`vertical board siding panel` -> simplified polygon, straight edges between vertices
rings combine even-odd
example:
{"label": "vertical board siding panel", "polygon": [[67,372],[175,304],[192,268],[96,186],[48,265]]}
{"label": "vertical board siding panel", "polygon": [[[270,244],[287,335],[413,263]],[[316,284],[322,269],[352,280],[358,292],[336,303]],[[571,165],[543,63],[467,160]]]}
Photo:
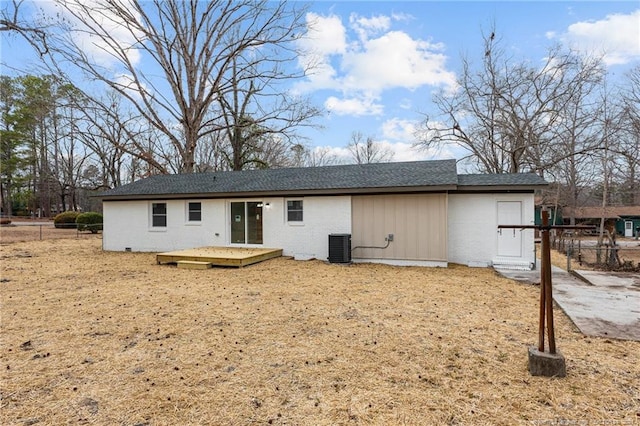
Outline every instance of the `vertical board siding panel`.
{"label": "vertical board siding panel", "polygon": [[361,233],[362,221],[360,217],[361,215],[361,199],[356,197],[352,197],[352,211],[351,213],[352,217],[351,222],[352,222],[351,226],[352,230],[352,243],[354,247],[357,241],[356,240]]}
{"label": "vertical board siding panel", "polygon": [[434,242],[434,236],[432,233],[432,224],[433,216],[430,210],[430,205],[433,201],[433,197],[429,196],[424,196],[420,201],[420,205],[419,209],[420,213],[420,218],[418,230],[419,240],[418,238],[419,245],[417,255],[418,258],[432,258],[433,254],[431,248]]}
{"label": "vertical board siding panel", "polygon": [[410,250],[411,241],[410,237],[411,229],[409,226],[410,220],[409,204],[405,198],[397,197],[396,210],[397,214],[400,218],[399,231],[397,236],[395,236],[393,244],[398,245],[398,251],[399,255],[398,258],[408,258]]}
{"label": "vertical board siding panel", "polygon": [[364,237],[367,233],[368,223],[365,215],[366,205],[366,199],[361,197],[352,197],[352,229],[353,233],[352,238],[352,243],[353,247],[360,245],[365,245]]}
{"label": "vertical board siding panel", "polygon": [[419,199],[417,208],[419,220],[418,218],[416,233],[417,237],[417,250],[415,254],[415,258],[429,258],[429,251],[428,247],[430,244],[431,239],[429,233],[429,221],[431,220],[428,209],[428,195]]}
{"label": "vertical board siding panel", "polygon": [[418,243],[420,240],[420,236],[418,231],[420,228],[422,220],[420,213],[420,203],[416,195],[407,197],[406,204],[407,220],[405,224],[405,232],[407,235],[407,242],[405,255],[407,259],[419,259],[418,247]]}
{"label": "vertical board siding panel", "polygon": [[426,229],[424,232],[429,243],[426,249],[428,258],[435,259],[439,258],[438,253],[440,245],[439,231],[437,227],[441,226],[440,222],[440,218],[438,213],[439,197],[433,196],[429,196],[425,201],[425,218],[424,225]]}
{"label": "vertical board siding panel", "polygon": [[437,218],[438,216],[437,224],[434,223],[434,227],[439,227],[437,228],[438,234],[438,245],[437,243],[438,251],[433,255],[443,260],[447,260],[447,200],[446,196],[442,196],[438,201],[437,208]]}
{"label": "vertical board siding panel", "polygon": [[394,240],[387,249],[357,249],[354,253],[354,257],[361,258],[371,258],[409,260],[447,260],[446,194],[394,194],[388,195],[354,196],[352,200],[353,218],[352,228],[354,245],[367,246],[382,246],[387,245],[385,239],[389,233],[394,234]]}
{"label": "vertical board siding panel", "polygon": [[398,241],[403,241],[405,233],[405,217],[404,217],[401,204],[399,200],[394,200],[389,197],[390,207],[390,213],[394,218],[394,225],[393,232],[389,231],[388,233],[394,233],[394,242],[389,243],[389,247],[393,250],[387,255],[396,258],[404,258],[404,247],[402,243],[398,243]]}
{"label": "vertical board siding panel", "polygon": [[443,195],[440,200],[439,211],[440,217],[439,221],[440,225],[440,243],[439,258],[444,261],[448,261],[448,195]]}
{"label": "vertical board siding panel", "polygon": [[[368,197],[368,203],[369,207],[366,211],[369,216],[368,228],[366,238],[366,245],[370,247],[376,245],[376,226],[379,222],[379,200],[374,197]],[[368,248],[370,249],[366,249],[366,257],[375,257],[375,249]]]}
{"label": "vertical board siding panel", "polygon": [[[374,210],[373,201],[371,198],[365,198],[363,206],[363,221],[365,225],[363,232],[361,236],[361,246],[367,246],[371,245],[371,238],[372,230],[374,222],[373,208]],[[361,249],[361,253],[366,256],[368,249]]]}
{"label": "vertical board siding panel", "polygon": [[[385,217],[383,226],[379,231],[382,236],[383,246],[387,245],[386,238],[388,234],[393,233],[395,234],[395,216],[394,212],[389,208],[392,208],[392,200],[386,197],[385,204]],[[394,257],[397,255],[396,248],[393,244],[389,244],[389,246],[386,250],[381,250],[386,257],[390,256]]]}

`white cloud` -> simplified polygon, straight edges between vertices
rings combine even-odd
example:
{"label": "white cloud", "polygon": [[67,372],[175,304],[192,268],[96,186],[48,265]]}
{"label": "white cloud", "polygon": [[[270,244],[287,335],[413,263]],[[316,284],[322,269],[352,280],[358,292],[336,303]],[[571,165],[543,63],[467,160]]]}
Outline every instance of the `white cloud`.
{"label": "white cloud", "polygon": [[403,21],[408,22],[414,20],[415,18],[414,16],[406,13],[400,12],[392,12],[391,16],[393,20],[398,21]]}
{"label": "white cloud", "polygon": [[365,41],[372,36],[388,30],[390,27],[391,21],[390,17],[381,15],[369,18],[362,17],[356,14],[351,14],[349,18],[351,26],[358,35],[361,41]]}
{"label": "white cloud", "polygon": [[[141,59],[140,52],[133,47],[139,34],[136,30],[126,26],[110,8],[99,0],[70,0],[65,3],[65,7],[61,7],[55,1],[42,1],[41,5],[44,13],[48,13],[52,16],[57,16],[72,28],[68,35],[87,57],[95,63],[102,66],[111,67],[118,63],[118,59],[114,55],[116,50],[100,37],[90,34],[94,30],[88,30],[79,17],[90,22],[120,47],[125,49],[128,60],[135,65],[139,64]],[[138,14],[128,5],[128,0],[120,0],[121,4],[136,18],[140,18]],[[88,15],[87,10],[91,11]]]}
{"label": "white cloud", "polygon": [[379,115],[383,113],[383,105],[377,102],[377,99],[372,97],[357,97],[340,99],[340,98],[331,95],[325,102],[324,107],[330,112],[339,115],[350,115],[354,116],[373,115]]}
{"label": "white cloud", "polygon": [[398,142],[380,141],[379,143],[382,151],[388,151],[393,152],[393,160],[391,161],[397,162],[416,161],[420,160],[424,160],[423,154],[418,151],[414,149],[412,144],[403,142]]}
{"label": "white cloud", "polygon": [[307,27],[307,32],[306,36],[300,40],[301,46],[306,50],[308,50],[317,55],[324,56],[335,54],[343,54],[346,50],[346,30],[342,23],[341,18],[335,15],[323,16],[313,13],[308,13],[306,17]]}
{"label": "white cloud", "polygon": [[321,16],[314,13],[306,14],[307,34],[298,41],[298,46],[302,53],[299,57],[299,63],[301,68],[307,71],[308,81],[295,87],[293,91],[307,91],[314,87],[327,88],[335,88],[337,72],[331,64],[331,57],[335,55],[343,55],[346,51],[346,30],[338,16]]}
{"label": "white cloud", "polygon": [[386,139],[388,139],[413,143],[415,139],[415,134],[417,125],[415,121],[397,118],[394,118],[384,121],[381,127],[382,131],[382,136]]}
{"label": "white cloud", "polygon": [[340,93],[329,96],[325,106],[339,114],[374,115],[382,113],[382,107],[378,101],[385,90],[400,89],[414,90],[423,86],[455,88],[455,74],[446,68],[447,57],[443,54],[445,45],[411,37],[405,32],[391,29],[393,23],[412,19],[409,15],[375,16],[367,18],[352,14],[349,19],[349,30],[344,26],[340,17],[334,15],[326,16],[311,13],[307,15],[309,30],[300,45],[305,53],[300,59],[301,66],[312,64],[316,66],[306,81],[296,86],[295,91],[307,92],[321,90],[332,90]]}
{"label": "white cloud", "polygon": [[[450,147],[433,147],[425,148],[424,146],[416,145],[420,136],[425,134],[420,128],[420,123],[414,120],[409,120],[397,118],[392,118],[384,122],[381,127],[383,139],[383,147],[389,148],[395,153],[394,157],[394,161],[412,161],[455,158],[454,154]],[[438,123],[430,123],[434,126]]]}
{"label": "white cloud", "polygon": [[630,14],[612,14],[601,20],[577,22],[569,26],[565,33],[559,34],[551,32],[547,33],[548,38],[557,38],[571,47],[587,54],[604,55],[604,62],[608,65],[625,64],[640,59],[640,9]]}
{"label": "white cloud", "polygon": [[398,31],[390,31],[378,38],[369,40],[363,45],[363,50],[359,52],[353,52],[343,58],[343,68],[348,73],[344,78],[346,87],[356,90],[369,90],[380,91],[393,88],[401,87],[412,89],[425,85],[448,86],[455,84],[455,73],[446,70],[445,66],[446,56],[436,52],[443,47],[419,40],[412,39],[408,34]]}
{"label": "white cloud", "polygon": [[336,159],[336,163],[341,164],[348,163],[352,161],[350,151],[346,147],[324,146],[314,148],[314,152],[322,152],[327,157],[333,157]]}

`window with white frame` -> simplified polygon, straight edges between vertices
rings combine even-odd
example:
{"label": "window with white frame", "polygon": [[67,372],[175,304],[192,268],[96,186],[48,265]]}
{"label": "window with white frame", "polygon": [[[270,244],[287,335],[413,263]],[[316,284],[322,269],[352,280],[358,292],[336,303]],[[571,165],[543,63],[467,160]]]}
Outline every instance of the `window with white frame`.
{"label": "window with white frame", "polygon": [[202,206],[201,202],[187,202],[187,216],[188,222],[200,222],[202,218]]}
{"label": "window with white frame", "polygon": [[287,222],[292,222],[303,223],[303,200],[287,200]]}
{"label": "window with white frame", "polygon": [[152,208],[151,223],[152,227],[167,227],[167,203],[152,203]]}

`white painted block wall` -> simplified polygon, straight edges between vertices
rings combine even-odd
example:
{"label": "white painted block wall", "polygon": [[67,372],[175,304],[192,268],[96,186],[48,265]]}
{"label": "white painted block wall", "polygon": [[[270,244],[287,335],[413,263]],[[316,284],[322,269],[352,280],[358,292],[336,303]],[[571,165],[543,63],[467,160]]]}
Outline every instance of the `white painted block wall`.
{"label": "white painted block wall", "polygon": [[[498,201],[522,201],[522,224],[534,224],[534,194],[450,194],[448,201],[448,261],[473,266],[491,266],[494,262],[502,260],[497,255],[498,230],[497,225],[497,207]],[[518,262],[535,263],[534,230],[515,230],[522,233],[522,257],[518,259],[509,258],[510,262]]]}
{"label": "white painted block wall", "polygon": [[[264,219],[264,247],[272,247],[283,248],[283,254],[287,256],[296,256],[302,258],[314,258],[327,261],[328,255],[328,235],[334,233],[346,233],[351,234],[351,196],[323,196],[325,197],[283,198],[265,199],[265,203],[271,201],[271,206],[263,211]],[[290,199],[303,199],[303,223],[286,222],[286,202]]]}
{"label": "white painted block wall", "polygon": [[[263,244],[258,247],[282,248],[285,256],[311,257],[326,260],[328,256],[328,235],[332,233],[351,233],[351,196],[346,196],[290,198],[303,200],[303,223],[286,222],[286,198],[280,197],[241,199],[188,200],[202,203],[202,222],[195,224],[187,222],[187,200],[121,201],[108,201],[103,203],[104,222],[103,241],[103,249],[109,251],[123,251],[128,248],[134,251],[159,252],[206,246],[238,246],[251,247],[256,245],[231,245],[230,240],[230,201],[263,201]],[[167,202],[167,228],[151,228],[151,206],[153,202]]]}
{"label": "white painted block wall", "polygon": [[[187,218],[187,203],[183,200],[164,200],[160,199],[151,201],[129,201],[103,202],[104,227],[103,234],[103,249],[110,251],[122,251],[129,248],[133,251],[144,251],[148,252],[167,251],[189,248],[222,244],[225,240],[225,219],[227,215],[224,208],[225,204],[217,200],[189,200],[202,203],[202,215],[203,221],[199,223],[188,223]],[[151,202],[167,202],[167,228],[151,228]]]}
{"label": "white painted block wall", "polygon": [[[110,251],[123,251],[128,248],[135,251],[159,252],[206,246],[251,246],[247,245],[231,245],[230,240],[230,199],[217,199],[213,200],[189,200],[202,202],[202,222],[198,224],[187,223],[187,200],[153,200],[167,203],[167,229],[155,229],[151,227],[151,201],[112,201],[103,203],[104,220],[103,249]],[[286,198],[280,197],[237,199],[232,201],[261,201],[266,205],[263,209],[263,244],[259,247],[283,248],[283,255],[326,260],[328,256],[328,235],[332,233],[351,233],[351,196],[327,196],[323,197],[303,197],[304,223],[288,223],[286,219]],[[459,263],[472,266],[491,266],[497,259],[497,201],[519,201],[523,203],[522,224],[534,224],[534,194],[448,194],[448,262]],[[523,234],[523,255],[519,262],[535,263],[533,230],[525,230]]]}

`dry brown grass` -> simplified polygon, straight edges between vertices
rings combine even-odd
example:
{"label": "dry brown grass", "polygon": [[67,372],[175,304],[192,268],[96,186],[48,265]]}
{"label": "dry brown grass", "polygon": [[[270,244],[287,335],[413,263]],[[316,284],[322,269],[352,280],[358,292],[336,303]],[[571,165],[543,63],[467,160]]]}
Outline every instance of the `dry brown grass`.
{"label": "dry brown grass", "polygon": [[567,358],[568,377],[561,379],[531,377],[527,370],[527,347],[536,341],[538,287],[519,284],[496,275],[492,270],[455,266],[445,269],[359,265],[345,266],[280,258],[241,269],[188,270],[156,265],[153,254],[101,252],[99,237],[2,245],[0,380],[1,424],[100,424],[145,425],[328,424],[588,424],[600,422],[635,424],[640,418],[640,343],[583,337],[562,312],[556,310],[558,347]]}
{"label": "dry brown grass", "polygon": [[[551,261],[552,265],[560,268],[567,271],[567,258],[566,254],[565,254],[553,249],[550,250]],[[576,269],[577,263],[572,260],[571,265],[572,269]]]}
{"label": "dry brown grass", "polygon": [[86,232],[78,233],[77,229],[63,229],[55,228],[52,222],[41,225],[37,224],[25,225],[6,225],[0,226],[0,244],[34,241],[51,239],[74,238],[83,238],[92,234]]}

